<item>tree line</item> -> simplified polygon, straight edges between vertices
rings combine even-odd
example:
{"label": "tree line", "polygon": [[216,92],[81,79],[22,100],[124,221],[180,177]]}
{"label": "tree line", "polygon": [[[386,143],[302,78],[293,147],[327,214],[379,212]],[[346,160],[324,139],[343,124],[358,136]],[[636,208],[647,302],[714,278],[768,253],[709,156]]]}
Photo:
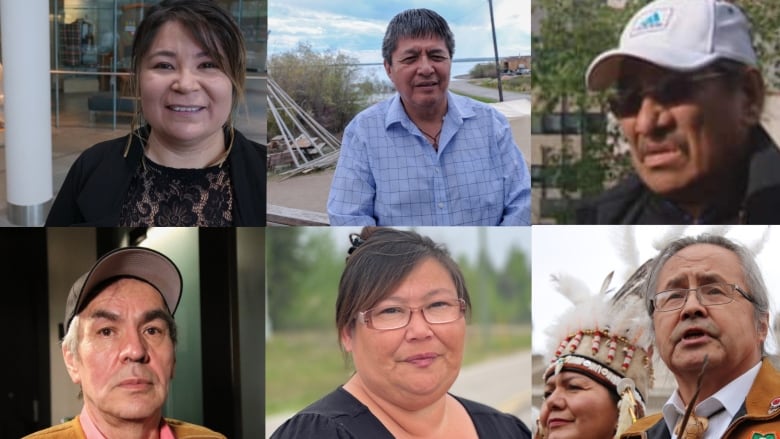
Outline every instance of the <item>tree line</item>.
{"label": "tree line", "polygon": [[[266,235],[267,248],[266,253],[267,299],[268,313],[273,331],[296,331],[300,330],[335,329],[335,305],[339,280],[345,264],[346,252],[336,245],[332,236],[327,230],[292,228],[276,228]],[[489,256],[487,249],[483,249],[472,261],[464,255],[453,255],[463,272],[473,305],[472,322],[480,324],[523,324],[531,322],[531,285],[530,258],[521,248],[510,248],[503,266],[496,266]]]}

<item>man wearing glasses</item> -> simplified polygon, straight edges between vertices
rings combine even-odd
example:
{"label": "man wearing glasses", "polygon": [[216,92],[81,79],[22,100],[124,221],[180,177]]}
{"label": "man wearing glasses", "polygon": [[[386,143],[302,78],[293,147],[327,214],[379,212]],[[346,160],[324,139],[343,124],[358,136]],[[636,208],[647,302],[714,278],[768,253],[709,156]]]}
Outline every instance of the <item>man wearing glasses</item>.
{"label": "man wearing glasses", "polygon": [[766,287],[754,258],[749,250],[721,236],[703,235],[678,239],[667,246],[651,264],[646,286],[645,302],[652,321],[656,350],[677,381],[677,390],[666,402],[661,413],[640,419],[621,438],[670,438],[672,431],[679,438],[775,438],[780,429],[780,375],[765,355],[764,346],[768,331],[769,306]]}
{"label": "man wearing glasses", "polygon": [[659,0],[648,4],[632,17],[622,34],[619,47],[602,53],[591,64],[586,75],[587,87],[594,91],[611,90],[610,108],[629,144],[635,174],[595,199],[584,202],[577,211],[577,221],[586,224],[701,224],[780,223],[780,156],[775,145],[760,124],[764,101],[764,85],[752,44],[750,24],[738,6],[722,0]]}

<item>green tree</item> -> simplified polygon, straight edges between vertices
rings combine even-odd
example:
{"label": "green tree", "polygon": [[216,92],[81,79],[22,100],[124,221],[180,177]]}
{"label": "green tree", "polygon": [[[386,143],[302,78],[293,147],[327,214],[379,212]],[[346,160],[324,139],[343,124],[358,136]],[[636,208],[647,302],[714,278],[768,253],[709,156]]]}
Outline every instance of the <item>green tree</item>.
{"label": "green tree", "polygon": [[509,317],[509,321],[519,323],[531,323],[531,281],[530,262],[525,252],[518,248],[513,247],[510,250],[505,267],[502,272],[498,273],[497,286],[497,290],[498,296],[504,301],[511,301],[513,305],[513,315]]}
{"label": "green tree", "polygon": [[337,254],[335,245],[327,229],[304,229],[292,227],[290,228],[275,228],[267,233],[267,267],[269,311],[274,328],[278,330],[295,331],[310,329],[335,329],[334,319],[336,298],[339,279],[344,266],[344,255]]}
{"label": "green tree", "polygon": [[[586,89],[584,75],[590,62],[601,52],[615,46],[622,28],[634,12],[646,1],[627,1],[624,9],[611,8],[605,0],[540,0],[533,3],[534,15],[540,18],[540,34],[531,41],[534,55],[534,67],[532,71],[534,95],[534,111],[545,113],[560,112],[563,126],[573,116],[579,116],[582,146],[579,152],[574,151],[570,135],[565,128],[561,130],[561,150],[553,149],[547,159],[545,180],[554,182],[567,204],[576,197],[601,192],[606,182],[621,177],[629,168],[625,157],[617,154],[614,148],[616,133],[607,131],[603,126],[586,126],[586,113],[595,110],[606,115],[606,102],[603,94],[591,94]],[[565,210],[558,213],[556,218],[561,224],[573,221],[572,212]]]}
{"label": "green tree", "polygon": [[301,250],[298,242],[303,229],[295,227],[287,228],[274,228],[272,233],[266,233],[266,267],[268,310],[274,328],[286,326],[285,317],[293,306],[301,271],[305,272],[307,268],[301,262]]}
{"label": "green tree", "polygon": [[742,8],[751,21],[757,54],[761,65],[765,81],[769,88],[776,90],[780,87],[780,77],[778,73],[778,67],[780,63],[780,38],[777,33],[780,28],[780,2],[761,0],[741,0],[733,2]]}
{"label": "green tree", "polygon": [[[269,75],[293,100],[322,125],[333,133],[340,133],[355,114],[365,107],[370,96],[385,89],[381,82],[374,78],[361,76],[358,59],[339,52],[329,51],[317,52],[307,43],[299,43],[298,47],[294,50],[270,56]],[[279,133],[274,120],[269,118],[269,137]]]}

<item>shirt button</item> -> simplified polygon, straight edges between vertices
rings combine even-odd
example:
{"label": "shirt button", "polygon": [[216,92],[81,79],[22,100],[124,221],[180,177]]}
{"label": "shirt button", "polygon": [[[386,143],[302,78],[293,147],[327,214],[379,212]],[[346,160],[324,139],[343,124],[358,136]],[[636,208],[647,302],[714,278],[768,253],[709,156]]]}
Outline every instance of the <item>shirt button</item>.
{"label": "shirt button", "polygon": [[438,203],[438,207],[441,209],[445,208],[444,207],[444,203],[440,203],[442,202]]}
{"label": "shirt button", "polygon": [[439,173],[439,169],[437,168],[434,169],[435,174],[438,174]]}

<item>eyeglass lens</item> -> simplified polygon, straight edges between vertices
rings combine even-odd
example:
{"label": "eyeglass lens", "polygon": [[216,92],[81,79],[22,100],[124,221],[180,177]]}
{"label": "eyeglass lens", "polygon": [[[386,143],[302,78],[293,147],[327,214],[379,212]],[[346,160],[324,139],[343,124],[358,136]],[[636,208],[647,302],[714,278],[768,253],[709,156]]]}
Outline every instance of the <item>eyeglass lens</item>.
{"label": "eyeglass lens", "polygon": [[708,72],[695,75],[686,75],[674,74],[665,76],[652,86],[648,86],[637,83],[623,84],[618,85],[617,89],[613,95],[609,97],[608,102],[614,115],[619,118],[635,116],[639,111],[645,96],[651,96],[655,101],[664,106],[670,106],[690,101],[696,90],[696,83],[725,75],[720,72]]}
{"label": "eyeglass lens", "polygon": [[656,308],[661,311],[672,310],[682,308],[688,299],[690,293],[695,291],[698,302],[705,306],[725,304],[734,300],[735,286],[731,284],[716,283],[701,286],[697,288],[687,289],[668,290],[657,294],[655,298],[656,304]]}
{"label": "eyeglass lens", "polygon": [[[413,310],[418,309],[399,305],[393,305],[391,306],[383,306],[375,308],[369,311],[367,315],[373,327],[377,329],[393,329],[406,326],[410,321]],[[422,313],[425,320],[429,323],[434,324],[451,322],[456,320],[460,317],[462,310],[461,302],[457,300],[449,301],[436,301],[419,308]]]}

